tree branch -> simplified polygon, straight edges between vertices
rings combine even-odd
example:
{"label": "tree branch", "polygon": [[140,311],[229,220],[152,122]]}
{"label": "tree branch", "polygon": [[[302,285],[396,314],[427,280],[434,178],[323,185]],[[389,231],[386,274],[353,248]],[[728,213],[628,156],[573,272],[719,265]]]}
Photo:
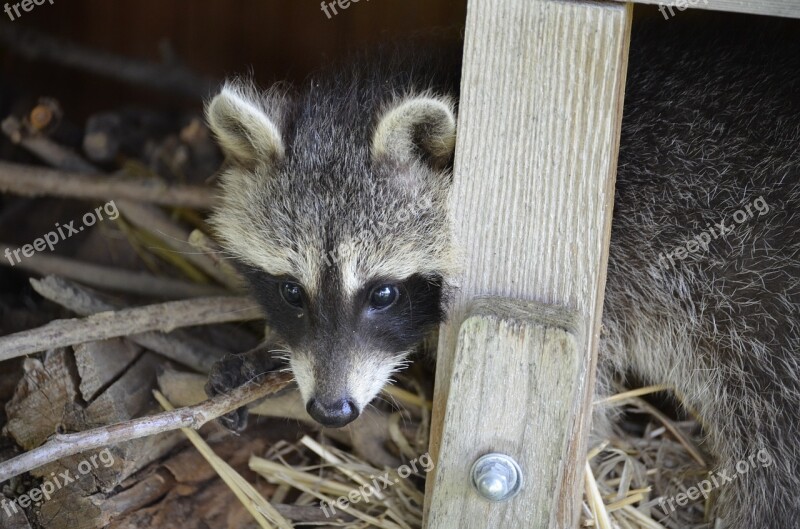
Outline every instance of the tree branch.
{"label": "tree branch", "polygon": [[28,28],[8,23],[0,24],[0,42],[10,50],[30,60],[44,60],[90,72],[122,81],[201,100],[208,96],[217,83],[213,80],[196,74],[181,64],[162,64],[135,59],[96,50]]}
{"label": "tree branch", "polygon": [[0,361],[58,347],[63,347],[93,341],[157,330],[167,332],[179,327],[261,319],[263,315],[254,301],[245,297],[213,297],[171,302],[96,314],[80,319],[56,320],[37,328],[0,337]]}
{"label": "tree branch", "polygon": [[157,179],[117,179],[107,176],[95,176],[0,161],[0,192],[4,192],[33,197],[40,196],[56,196],[83,199],[97,199],[101,200],[128,199],[162,205],[179,206],[207,210],[211,208],[214,202],[213,192],[208,188],[196,186],[171,184],[167,185]]}
{"label": "tree branch", "polygon": [[[208,373],[214,363],[228,352],[211,343],[196,337],[183,330],[176,330],[169,333],[151,332],[128,335],[124,338],[201,373]],[[117,310],[123,308],[100,298],[95,292],[55,276],[48,276],[40,280],[30,278],[30,284],[39,295],[74,312],[80,316],[88,316],[92,314]]]}
{"label": "tree branch", "polygon": [[0,483],[11,478],[59,459],[89,450],[183,428],[198,429],[211,420],[281,390],[289,384],[292,379],[291,373],[269,373],[263,382],[240,387],[225,395],[220,395],[196,405],[158,414],[72,434],[56,434],[43,445],[0,464]]}
{"label": "tree branch", "polygon": [[35,253],[30,257],[24,257],[17,262],[12,262],[14,250],[20,256],[18,247],[0,242],[0,266],[11,266],[44,276],[55,274],[93,287],[163,299],[180,299],[221,295],[225,295],[226,290],[221,287],[192,283],[182,280],[158,277],[147,273],[103,266],[42,252]]}

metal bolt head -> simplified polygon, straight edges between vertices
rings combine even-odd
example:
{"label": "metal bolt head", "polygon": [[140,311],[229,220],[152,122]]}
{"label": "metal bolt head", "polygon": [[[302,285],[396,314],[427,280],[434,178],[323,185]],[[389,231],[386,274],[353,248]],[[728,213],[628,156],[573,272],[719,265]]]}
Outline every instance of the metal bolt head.
{"label": "metal bolt head", "polygon": [[513,497],[521,490],[523,483],[523,477],[521,469],[514,459],[504,454],[496,453],[489,453],[476,460],[471,469],[472,484],[480,495],[491,502],[500,502],[508,500]]}

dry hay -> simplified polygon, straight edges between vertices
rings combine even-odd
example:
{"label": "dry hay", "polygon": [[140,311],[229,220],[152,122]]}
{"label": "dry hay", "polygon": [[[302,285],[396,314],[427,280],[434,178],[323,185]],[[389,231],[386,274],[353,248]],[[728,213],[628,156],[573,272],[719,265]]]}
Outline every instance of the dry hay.
{"label": "dry hay", "polygon": [[[626,529],[709,529],[715,524],[703,521],[709,505],[699,500],[666,515],[660,500],[673,497],[706,478],[710,469],[706,458],[696,446],[701,429],[695,420],[674,421],[640,397],[663,388],[652,387],[623,392],[597,404],[619,406],[627,417],[613,427],[611,434],[596,443],[587,456],[586,488],[582,505],[582,527]],[[413,529],[421,527],[425,472],[420,468],[405,480],[395,470],[390,470],[389,479],[394,485],[383,488],[377,478],[387,470],[377,468],[351,453],[305,436],[298,442],[279,441],[264,454],[250,457],[250,468],[276,487],[273,495],[263,498],[233,471],[220,462],[211,462],[250,511],[254,511],[261,527],[292,527],[292,523],[279,516],[269,505],[289,503],[300,506],[317,506],[326,514],[339,498],[345,498],[369,486],[378,485],[379,495],[371,495],[368,501],[349,502],[345,508],[334,507],[335,513],[325,520],[295,521],[295,525],[356,528]],[[407,439],[396,430],[391,442],[396,453],[402,453],[406,464],[416,454],[425,454],[425,427],[413,439]],[[404,403],[410,399],[424,405],[414,411],[428,410],[429,404],[422,397],[398,388],[391,388],[392,393],[402,394]],[[395,423],[405,415],[397,411],[394,416]],[[633,434],[633,422],[639,431]],[[324,512],[321,503],[329,507]]]}
{"label": "dry hay", "polygon": [[[702,498],[672,511],[666,504],[666,500],[673,498],[706,478],[711,470],[708,459],[697,446],[701,433],[701,426],[693,418],[676,422],[644,399],[640,395],[666,389],[659,386],[621,393],[596,404],[620,406],[623,419],[613,424],[611,433],[601,440],[595,440],[588,454],[586,490],[582,507],[582,526],[621,529],[707,529],[715,527],[715,523],[704,520],[714,494],[705,503]],[[630,427],[632,422],[636,422],[636,428]]]}

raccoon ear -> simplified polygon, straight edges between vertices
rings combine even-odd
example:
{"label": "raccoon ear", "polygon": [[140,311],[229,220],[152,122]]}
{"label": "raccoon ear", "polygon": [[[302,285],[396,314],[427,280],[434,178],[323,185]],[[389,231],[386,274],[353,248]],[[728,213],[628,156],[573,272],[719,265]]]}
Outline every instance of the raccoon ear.
{"label": "raccoon ear", "polygon": [[[268,94],[260,95],[253,86],[247,83],[228,82],[206,107],[206,116],[211,129],[216,136],[224,152],[237,163],[246,167],[253,167],[261,163],[270,163],[282,158],[285,150],[279,126],[270,116],[267,108],[280,115],[280,100]],[[279,107],[272,110],[272,106]]]}
{"label": "raccoon ear", "polygon": [[424,96],[403,100],[385,112],[379,120],[372,139],[372,154],[375,159],[385,156],[400,162],[408,162],[420,160],[436,168],[444,167],[449,162],[455,147],[456,120],[452,102],[449,98]]}

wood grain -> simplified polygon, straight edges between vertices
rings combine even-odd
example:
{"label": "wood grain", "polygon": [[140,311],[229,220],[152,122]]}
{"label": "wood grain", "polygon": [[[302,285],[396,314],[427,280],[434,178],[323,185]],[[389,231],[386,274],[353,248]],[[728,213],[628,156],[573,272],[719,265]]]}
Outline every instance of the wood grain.
{"label": "wood grain", "polygon": [[[558,489],[561,469],[557,463],[565,453],[570,433],[570,416],[579,380],[578,318],[576,313],[530,302],[488,298],[480,302],[460,327],[453,379],[460,389],[458,399],[449,400],[447,406],[447,423],[443,436],[429,517],[429,527],[475,528],[480,527],[553,527],[555,512],[552,491]],[[487,453],[498,451],[512,456],[521,467],[527,482],[520,495],[511,501],[491,505],[464,488],[471,480],[468,463]]]}
{"label": "wood grain", "polygon": [[[673,0],[634,0],[634,3],[656,5],[688,7],[692,8],[752,14],[793,18],[800,18],[800,1],[795,0]],[[677,14],[681,11],[673,7],[673,12]]]}
{"label": "wood grain", "polygon": [[[531,485],[513,503],[546,498],[550,505],[535,508],[549,512],[550,527],[576,527],[597,345],[603,296],[631,19],[630,6],[582,2],[511,0],[470,0],[468,10],[452,203],[456,239],[463,250],[463,270],[449,323],[441,329],[430,453],[439,455],[443,429],[449,436],[473,436],[483,451],[501,447],[522,455],[536,445],[544,454],[547,441],[560,450],[559,456],[539,463],[527,477]],[[532,301],[569,308],[578,314],[575,391],[570,403],[567,446],[542,429],[525,436],[526,428],[542,418],[522,393],[552,396],[538,405],[543,412],[566,396],[552,387],[553,380],[540,379],[541,387],[514,388],[522,405],[510,406],[490,417],[483,416],[481,408],[468,409],[470,381],[453,373],[458,333],[472,300],[483,295]],[[434,479],[428,478],[427,504],[440,505],[439,495],[455,493],[437,488],[439,473],[462,476],[473,461],[471,452],[439,458]],[[525,517],[496,524],[495,510],[508,508],[481,502],[482,510],[465,527],[549,527],[529,524]],[[536,487],[541,475],[553,476],[551,466],[558,468],[556,484],[546,489]],[[453,527],[430,510],[427,528]],[[467,481],[458,484],[463,497],[480,502]],[[463,413],[475,415],[471,429],[463,431],[459,418]],[[513,372],[495,373],[501,386],[512,380]],[[497,422],[517,425],[516,431],[494,429]],[[473,359],[472,366],[485,365]]]}
{"label": "wood grain", "polygon": [[256,320],[264,317],[259,309],[250,298],[229,296],[203,298],[170,302],[95,314],[81,319],[55,320],[40,327],[0,337],[0,361],[21,356],[51,348],[71,345],[152,331],[168,332],[181,327],[238,321]]}

